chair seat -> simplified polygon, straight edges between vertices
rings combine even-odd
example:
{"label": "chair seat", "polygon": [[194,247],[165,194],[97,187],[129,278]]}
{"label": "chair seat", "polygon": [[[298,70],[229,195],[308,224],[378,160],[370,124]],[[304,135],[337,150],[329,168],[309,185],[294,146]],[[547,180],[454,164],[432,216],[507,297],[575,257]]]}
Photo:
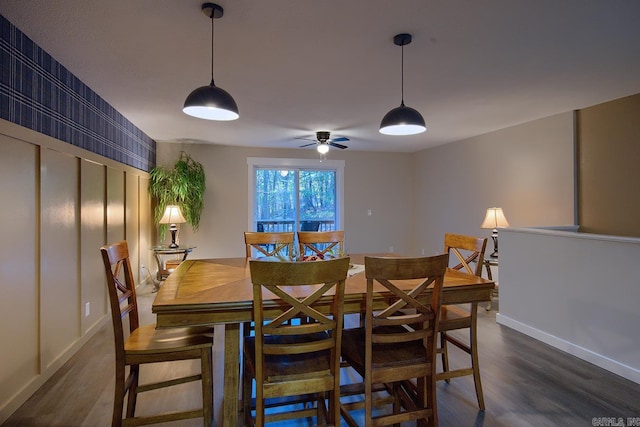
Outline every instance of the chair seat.
{"label": "chair seat", "polygon": [[141,326],[132,333],[125,342],[125,352],[130,355],[137,355],[165,353],[179,351],[188,351],[212,346],[213,340],[213,329],[208,327],[175,328],[167,329],[156,329],[154,324]]}
{"label": "chair seat", "polygon": [[472,324],[471,314],[468,310],[452,305],[442,306],[438,331],[443,332],[454,330],[469,328]]}
{"label": "chair seat", "polygon": [[[427,362],[422,344],[416,341],[412,341],[404,343],[382,344],[374,344],[372,355],[372,368],[395,367],[400,367],[406,365],[413,365]],[[342,355],[355,370],[362,375],[364,374],[365,359],[365,328],[362,327],[344,330],[343,335]],[[393,332],[393,328],[387,327],[383,328],[377,328],[374,330],[379,332],[383,330],[385,334]]]}
{"label": "chair seat", "polygon": [[[330,373],[330,351],[320,351],[313,353],[307,353],[296,355],[265,355],[265,368],[264,366],[265,380],[268,382],[273,382],[281,380],[293,380],[298,377],[310,379],[309,374],[313,372],[315,377],[323,377]],[[245,354],[247,366],[255,375],[255,336],[245,337],[244,344]],[[298,343],[312,341],[306,338],[295,335],[290,336],[270,336],[265,338],[265,344],[284,343]],[[317,339],[325,339],[327,334],[318,334]]]}

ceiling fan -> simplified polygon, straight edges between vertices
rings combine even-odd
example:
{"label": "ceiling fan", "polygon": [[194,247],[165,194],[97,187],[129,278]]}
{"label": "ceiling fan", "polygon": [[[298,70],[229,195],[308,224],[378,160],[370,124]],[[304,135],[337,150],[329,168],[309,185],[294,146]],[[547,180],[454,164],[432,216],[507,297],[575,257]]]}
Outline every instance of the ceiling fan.
{"label": "ceiling fan", "polygon": [[[349,138],[343,137],[330,138],[330,131],[317,131],[316,134],[316,138],[314,142],[307,144],[302,145],[299,147],[305,147],[313,145],[318,145],[318,151],[322,154],[326,153],[329,149],[329,146],[335,147],[341,149],[345,149],[349,147],[338,143],[349,141]],[[297,138],[300,139],[312,140],[311,138],[307,137]]]}

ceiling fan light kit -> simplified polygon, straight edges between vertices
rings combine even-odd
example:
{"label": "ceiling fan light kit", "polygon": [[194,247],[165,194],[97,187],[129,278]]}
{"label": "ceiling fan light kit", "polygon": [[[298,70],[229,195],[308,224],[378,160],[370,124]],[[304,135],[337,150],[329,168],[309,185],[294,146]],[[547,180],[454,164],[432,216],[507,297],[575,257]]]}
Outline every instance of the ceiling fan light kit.
{"label": "ceiling fan light kit", "polygon": [[329,145],[326,143],[324,143],[320,142],[317,146],[317,150],[320,154],[324,154],[328,153],[329,149]]}
{"label": "ceiling fan light kit", "polygon": [[411,135],[420,133],[426,131],[426,125],[423,117],[418,111],[410,107],[405,106],[404,101],[404,46],[410,44],[413,37],[409,34],[403,33],[397,34],[394,38],[394,44],[402,47],[401,74],[401,105],[388,112],[383,118],[379,129],[380,133],[388,135]]}
{"label": "ceiling fan light kit", "polygon": [[234,120],[239,118],[239,114],[237,104],[231,95],[225,90],[215,86],[213,75],[214,43],[214,27],[213,20],[223,17],[224,11],[222,7],[213,3],[204,3],[202,6],[202,12],[211,19],[211,81],[209,85],[197,88],[190,93],[184,103],[183,112],[189,115],[202,119],[224,121]]}

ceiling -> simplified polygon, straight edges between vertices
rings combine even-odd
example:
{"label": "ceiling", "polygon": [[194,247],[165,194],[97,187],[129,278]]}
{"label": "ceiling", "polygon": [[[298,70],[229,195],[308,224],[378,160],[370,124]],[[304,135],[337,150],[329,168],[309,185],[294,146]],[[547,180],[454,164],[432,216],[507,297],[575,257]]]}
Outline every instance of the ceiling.
{"label": "ceiling", "polygon": [[[567,0],[396,0],[219,0],[225,16],[215,22],[214,74],[216,85],[228,91],[238,103],[240,119],[229,122],[213,122],[187,116],[181,111],[186,96],[195,88],[210,83],[211,28],[209,19],[201,13],[201,0],[0,0],[0,12],[9,20],[149,136],[159,142],[192,142],[239,146],[294,148],[305,142],[295,139],[324,129],[349,138],[349,150],[411,152],[471,137],[528,121],[640,93],[640,0]],[[377,132],[383,115],[401,103],[401,48],[393,44],[393,35],[403,32],[412,33],[414,42],[404,48],[405,104],[421,112],[428,126],[427,133],[411,136],[387,136]]]}

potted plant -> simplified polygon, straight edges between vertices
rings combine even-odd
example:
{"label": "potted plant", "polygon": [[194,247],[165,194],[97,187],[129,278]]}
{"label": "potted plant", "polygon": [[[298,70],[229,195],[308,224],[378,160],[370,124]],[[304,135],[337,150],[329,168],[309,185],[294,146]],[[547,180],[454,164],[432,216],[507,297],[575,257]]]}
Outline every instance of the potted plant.
{"label": "potted plant", "polygon": [[[203,198],[206,185],[205,173],[202,164],[196,161],[187,153],[181,151],[179,158],[171,169],[164,166],[157,166],[151,169],[150,176],[149,192],[155,204],[154,211],[154,220],[157,225],[168,205],[178,205],[187,223],[192,226],[194,231],[198,229],[203,207]],[[167,224],[160,224],[159,228],[161,239],[165,236],[167,229]]]}

